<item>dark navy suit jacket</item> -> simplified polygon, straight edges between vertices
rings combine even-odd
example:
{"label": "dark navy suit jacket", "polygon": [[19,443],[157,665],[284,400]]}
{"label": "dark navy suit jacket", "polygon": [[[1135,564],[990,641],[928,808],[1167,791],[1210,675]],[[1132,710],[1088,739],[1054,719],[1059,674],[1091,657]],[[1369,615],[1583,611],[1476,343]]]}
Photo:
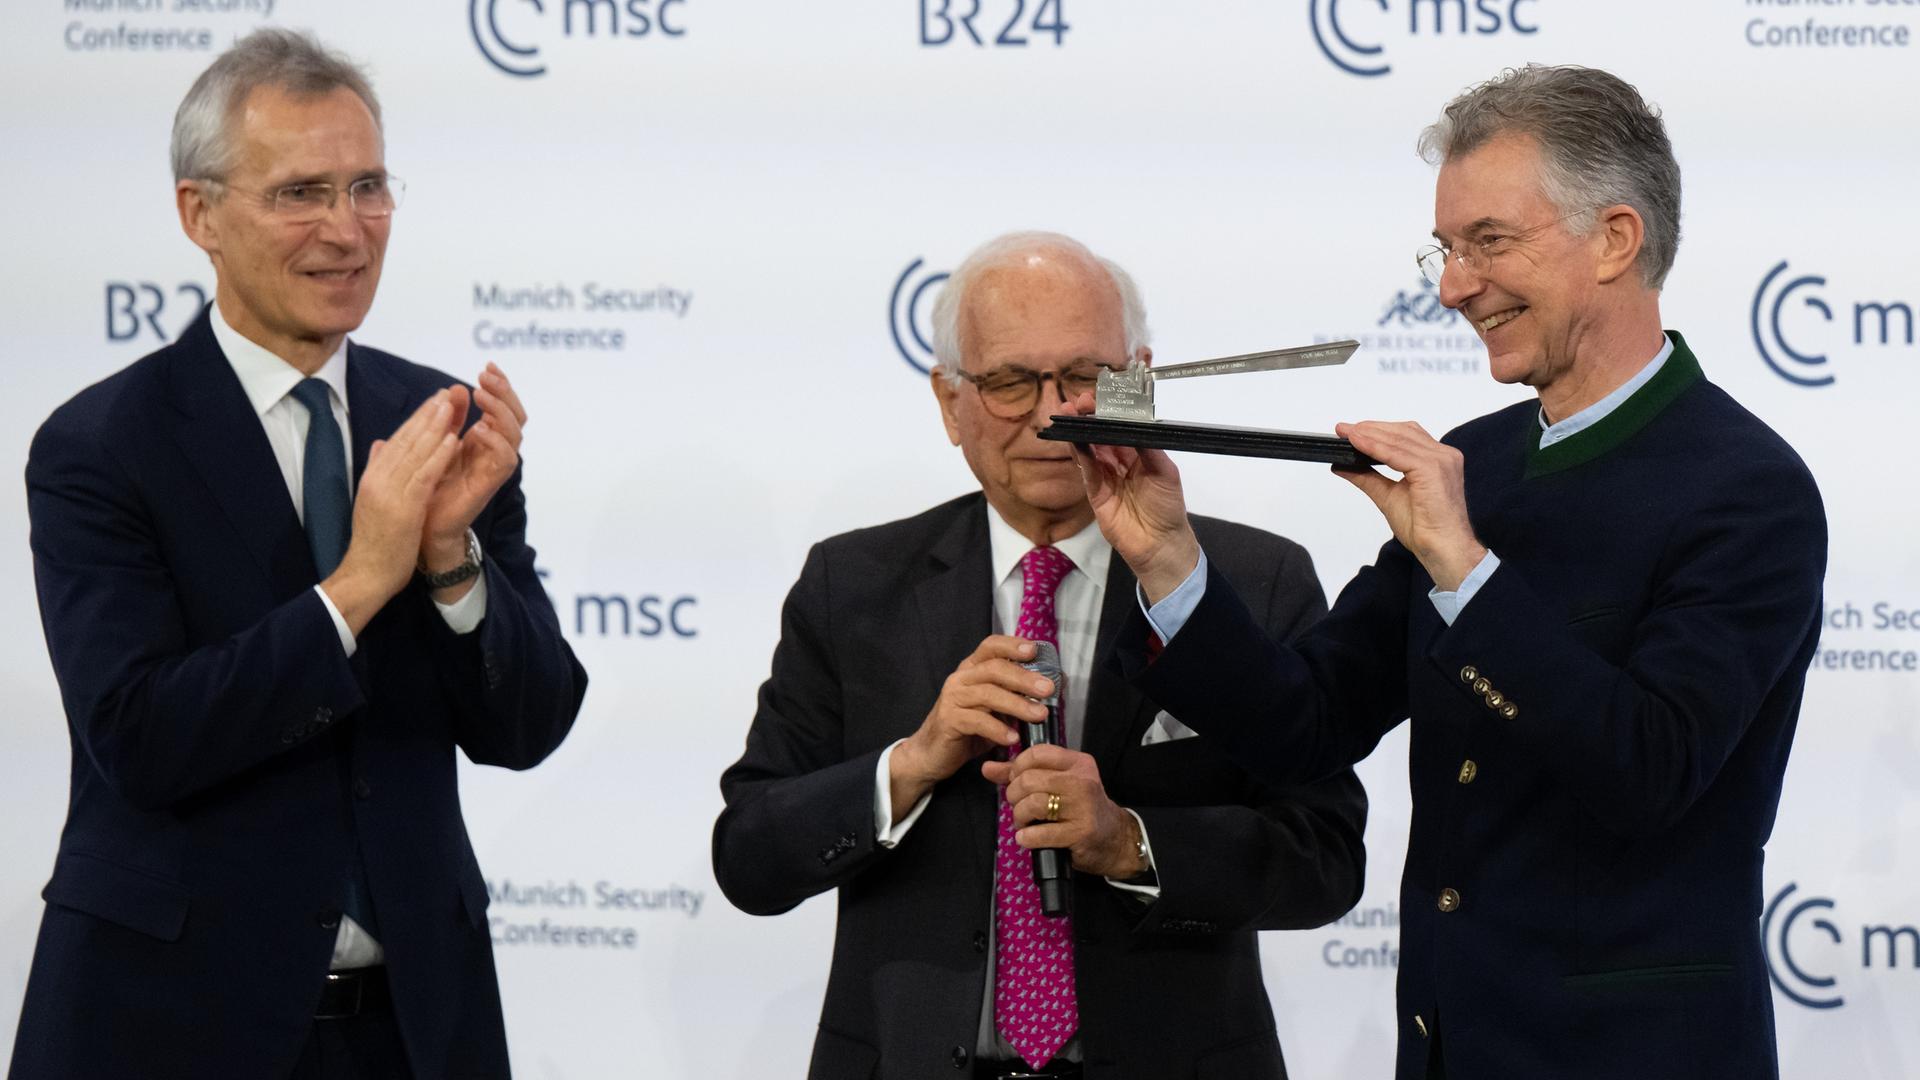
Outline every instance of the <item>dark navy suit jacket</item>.
{"label": "dark navy suit jacket", "polygon": [[[570,728],[586,685],[534,570],[517,470],[473,525],[485,551],[487,614],[474,633],[454,635],[417,581],[393,598],[362,632],[350,660],[318,595],[310,550],[264,432],[203,315],[178,340],[82,392],[57,410],[35,436],[26,471],[41,618],[73,741],[70,804],[50,882],[14,1052],[13,1077],[285,1077],[305,1040],[336,934],[355,841],[362,852],[402,1032],[416,1077],[498,1077],[509,1071],[487,922],[488,895],[463,825],[456,785],[456,746],[475,762],[527,769],[552,752]],[[375,438],[386,436],[451,377],[371,349],[349,346],[347,376],[356,473]]]}
{"label": "dark navy suit jacket", "polygon": [[1409,714],[1412,822],[1402,886],[1398,1078],[1423,1080],[1437,1044],[1448,1077],[1577,1080],[1763,1080],[1777,1073],[1769,983],[1759,935],[1763,864],[1818,625],[1827,530],[1815,481],[1789,445],[1705,378],[1677,334],[1674,353],[1654,378],[1595,426],[1542,450],[1535,403],[1527,402],[1473,421],[1447,436],[1465,455],[1465,493],[1474,531],[1502,563],[1449,627],[1427,597],[1434,583],[1406,548],[1393,541],[1342,592],[1329,615],[1290,649],[1275,644],[1245,610],[1230,580],[1214,572],[1192,617],[1150,664],[1143,619],[1120,637],[1122,661],[1145,693],[1268,779],[1304,778],[1358,760]]}

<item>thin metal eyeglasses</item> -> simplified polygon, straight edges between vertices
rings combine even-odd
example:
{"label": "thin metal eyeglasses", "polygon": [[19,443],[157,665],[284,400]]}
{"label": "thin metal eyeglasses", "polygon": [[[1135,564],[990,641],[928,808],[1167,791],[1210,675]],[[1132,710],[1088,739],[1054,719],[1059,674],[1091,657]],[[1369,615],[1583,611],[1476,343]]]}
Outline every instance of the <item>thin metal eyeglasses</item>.
{"label": "thin metal eyeglasses", "polygon": [[[266,191],[237,188],[217,178],[207,178],[208,182],[241,191],[269,203],[273,216],[289,224],[301,224],[319,221],[332,212],[340,196],[340,188],[329,182],[319,181],[291,183]],[[404,200],[405,184],[398,176],[365,176],[352,182],[345,190],[351,211],[360,218],[375,219],[391,215]]]}
{"label": "thin metal eyeglasses", "polygon": [[1444,244],[1427,245],[1415,252],[1416,263],[1426,281],[1438,287],[1449,259],[1478,276],[1484,275],[1494,260],[1517,245],[1535,237],[1553,226],[1597,208],[1586,207],[1563,215],[1540,225],[1510,233],[1486,232],[1464,241],[1459,248]]}
{"label": "thin metal eyeglasses", "polygon": [[1016,365],[1005,366],[983,374],[959,371],[958,375],[975,387],[989,413],[1001,419],[1022,419],[1029,416],[1041,397],[1041,386],[1048,378],[1054,381],[1063,399],[1068,400],[1094,390],[1101,370],[1120,370],[1103,364],[1084,362],[1059,370],[1037,371]]}

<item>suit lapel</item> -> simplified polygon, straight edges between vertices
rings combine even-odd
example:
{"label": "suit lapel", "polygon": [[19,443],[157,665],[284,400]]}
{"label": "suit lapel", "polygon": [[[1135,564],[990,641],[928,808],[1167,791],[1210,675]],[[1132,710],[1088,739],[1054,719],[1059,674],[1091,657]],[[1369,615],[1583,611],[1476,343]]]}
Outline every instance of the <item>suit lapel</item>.
{"label": "suit lapel", "polygon": [[[347,395],[348,419],[353,450],[353,489],[357,498],[374,440],[389,438],[417,405],[417,400],[411,399],[404,384],[395,376],[391,361],[372,350],[349,343],[347,357]],[[368,647],[356,651],[351,661],[364,676],[369,658],[388,632],[399,606],[390,603],[375,616],[359,635],[360,642]]]}
{"label": "suit lapel", "polygon": [[176,441],[221,508],[239,542],[273,584],[275,593],[287,595],[316,581],[316,572],[308,544],[266,433],[211,331],[211,309],[205,309],[176,343],[167,376]]}
{"label": "suit lapel", "polygon": [[347,396],[353,455],[354,490],[357,494],[373,440],[389,438],[418,404],[409,400],[405,388],[372,352],[349,342],[347,359]]}
{"label": "suit lapel", "polygon": [[1110,560],[1091,668],[1089,672],[1082,750],[1095,758],[1104,776],[1115,775],[1119,760],[1139,725],[1137,721],[1145,699],[1112,671],[1108,662],[1117,637],[1131,615],[1130,606],[1135,605],[1135,577],[1117,553]]}
{"label": "suit lapel", "polygon": [[928,571],[915,588],[915,598],[922,639],[936,685],[992,631],[992,595],[991,564],[984,499],[973,499],[960,504],[948,527],[928,551]]}
{"label": "suit lapel", "polygon": [[[952,669],[992,632],[992,572],[984,496],[976,496],[959,504],[947,529],[928,550],[927,574],[915,588],[916,612],[929,673],[929,704]],[[964,800],[969,836],[979,841],[966,845],[976,861],[976,880],[991,880],[997,808],[994,797],[996,789],[982,781],[971,764],[958,775],[972,777],[974,782],[955,785]]]}

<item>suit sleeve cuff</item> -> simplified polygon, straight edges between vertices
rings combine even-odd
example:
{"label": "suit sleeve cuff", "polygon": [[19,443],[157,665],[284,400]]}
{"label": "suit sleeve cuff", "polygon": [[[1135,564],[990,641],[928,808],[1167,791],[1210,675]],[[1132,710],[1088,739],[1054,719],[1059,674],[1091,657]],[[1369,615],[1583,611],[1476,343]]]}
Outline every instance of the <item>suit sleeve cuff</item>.
{"label": "suit sleeve cuff", "polygon": [[1473,597],[1492,575],[1500,564],[1498,557],[1490,550],[1454,591],[1442,591],[1436,588],[1429,590],[1429,599],[1445,623],[1450,627]]}
{"label": "suit sleeve cuff", "polygon": [[319,597],[334,625],[345,656],[350,658],[357,651],[357,642],[354,635],[343,616],[323,589],[317,583],[313,589]]}
{"label": "suit sleeve cuff", "polygon": [[932,792],[923,795],[905,817],[895,825],[892,811],[890,761],[893,750],[907,740],[901,739],[880,754],[875,772],[875,835],[878,846],[888,849],[894,848],[914,825],[930,803]]}
{"label": "suit sleeve cuff", "polygon": [[1136,597],[1151,628],[1162,644],[1170,643],[1197,607],[1204,593],[1207,577],[1208,561],[1205,551],[1201,550],[1195,568],[1178,587],[1151,607],[1146,604],[1144,594],[1136,583]]}
{"label": "suit sleeve cuff", "polygon": [[451,604],[444,604],[436,599],[434,605],[450,629],[457,635],[468,634],[478,627],[486,613],[487,589],[487,577],[483,574],[476,578],[472,587],[462,597]]}

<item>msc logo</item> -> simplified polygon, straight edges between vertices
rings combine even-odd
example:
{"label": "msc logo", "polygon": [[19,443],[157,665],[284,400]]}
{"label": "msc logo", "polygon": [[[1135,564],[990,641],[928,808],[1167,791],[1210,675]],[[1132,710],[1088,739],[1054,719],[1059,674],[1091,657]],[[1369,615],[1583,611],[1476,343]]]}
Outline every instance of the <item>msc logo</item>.
{"label": "msc logo", "polygon": [[[631,597],[621,594],[580,594],[575,597],[575,636],[587,637],[694,638],[700,633],[692,623],[691,611],[697,604],[697,598],[690,595],[671,597],[649,593]],[[597,616],[597,623],[589,618],[590,614]]]}
{"label": "msc logo", "polygon": [[[205,308],[209,298],[207,291],[195,282],[181,282],[170,293],[156,283],[110,281],[105,284],[105,321],[106,339],[110,342],[122,342],[140,339],[149,329],[157,344],[169,341]],[[165,320],[175,329],[172,335],[162,326],[162,314],[168,310],[169,295],[177,299],[172,309],[179,317]],[[191,297],[191,303],[176,302],[183,297]]]}
{"label": "msc logo", "polygon": [[[1819,328],[1808,324],[1835,322],[1834,310],[1818,291],[1827,286],[1827,278],[1817,275],[1797,275],[1774,287],[1788,272],[1788,261],[1782,260],[1766,274],[1756,291],[1750,311],[1750,327],[1756,347],[1764,362],[1779,376],[1802,387],[1821,387],[1833,384],[1835,376],[1825,368],[1830,358],[1826,352],[1802,349],[1791,342],[1819,333]],[[1904,344],[1911,347],[1915,341],[1915,318],[1912,306],[1906,302],[1870,300],[1850,304],[1851,326],[1843,329],[1853,346]]]}
{"label": "msc logo", "polygon": [[[573,593],[574,637],[632,637],[646,639],[674,638],[691,639],[699,636],[700,631],[693,623],[692,611],[698,604],[698,597],[691,595],[600,593]],[[557,608],[564,610],[563,597],[554,595],[551,570],[536,567],[536,572]]]}
{"label": "msc logo", "polygon": [[558,17],[562,37],[643,38],[656,32],[667,37],[683,37],[685,29],[672,9],[684,5],[688,0],[539,0],[469,0],[469,29],[477,48],[489,63],[508,75],[526,78],[541,76],[547,71],[540,44],[543,24],[551,24],[550,15]]}
{"label": "msc logo", "polygon": [[[1487,36],[1509,29],[1518,34],[1537,34],[1539,24],[1523,22],[1521,8],[1536,1],[1532,0],[1347,0],[1349,14],[1357,7],[1364,14],[1343,22],[1342,0],[1309,0],[1310,25],[1316,44],[1328,60],[1343,71],[1359,77],[1381,77],[1393,70],[1385,58],[1385,39],[1396,35],[1397,9],[1405,11],[1406,37]],[[1358,25],[1365,24],[1365,29],[1355,32]]]}
{"label": "msc logo", "polygon": [[921,273],[924,260],[916,258],[907,266],[894,285],[889,302],[889,327],[893,342],[901,358],[919,374],[928,374],[937,362],[930,340],[930,334],[921,329],[926,325],[925,317],[931,302],[930,291],[950,277],[946,271]]}
{"label": "msc logo", "polygon": [[1403,289],[1389,302],[1375,325],[1384,327],[1397,318],[1400,327],[1407,328],[1421,325],[1450,326],[1459,320],[1460,314],[1457,310],[1444,306],[1438,298],[1436,286],[1422,278],[1418,291],[1412,294]]}
{"label": "msc logo", "polygon": [[[1842,950],[1847,943],[1841,929],[1823,913],[1833,912],[1836,902],[1823,896],[1790,903],[1790,898],[1798,889],[1797,883],[1789,883],[1772,898],[1763,914],[1762,931],[1770,978],[1783,995],[1805,1007],[1824,1010],[1841,1007],[1845,1001],[1838,989],[1838,972],[1850,965]],[[1903,942],[1908,953],[1908,968],[1920,969],[1920,930],[1913,926],[1862,925],[1859,934],[1859,968],[1872,971],[1877,955],[1884,955],[1886,969],[1899,969]]]}

